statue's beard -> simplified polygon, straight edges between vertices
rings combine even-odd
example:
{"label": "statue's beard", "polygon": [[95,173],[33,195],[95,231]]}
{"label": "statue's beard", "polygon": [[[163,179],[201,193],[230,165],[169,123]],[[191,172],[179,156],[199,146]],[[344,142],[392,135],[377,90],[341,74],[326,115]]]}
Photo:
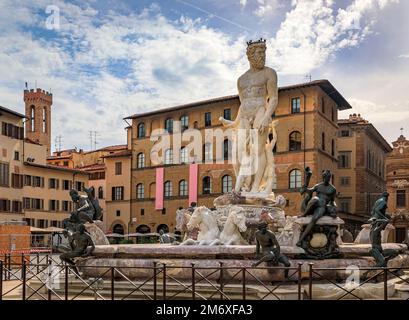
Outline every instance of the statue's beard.
{"label": "statue's beard", "polygon": [[265,64],[265,58],[263,57],[255,58],[253,57],[250,61],[250,66],[256,69],[260,69],[264,68]]}

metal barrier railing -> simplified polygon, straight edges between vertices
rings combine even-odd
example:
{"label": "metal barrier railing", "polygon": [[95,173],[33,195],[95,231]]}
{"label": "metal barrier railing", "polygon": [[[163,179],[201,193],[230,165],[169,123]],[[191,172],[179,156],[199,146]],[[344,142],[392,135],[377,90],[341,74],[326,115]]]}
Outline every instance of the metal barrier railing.
{"label": "metal barrier railing", "polygon": [[[196,299],[208,300],[255,299],[259,300],[272,299],[279,300],[283,298],[284,291],[279,293],[278,288],[289,288],[294,300],[301,300],[305,298],[312,300],[314,296],[314,285],[326,283],[336,288],[341,292],[337,300],[350,299],[364,300],[355,292],[372,281],[383,284],[383,299],[388,301],[388,281],[392,279],[401,281],[405,284],[409,284],[409,278],[401,276],[402,271],[409,271],[409,268],[360,268],[366,274],[373,273],[351,288],[345,287],[325,274],[329,272],[346,272],[348,268],[315,268],[313,263],[309,263],[307,273],[303,268],[303,263],[299,262],[296,267],[259,267],[255,268],[237,267],[225,267],[222,261],[215,267],[198,267],[193,263],[189,266],[172,266],[156,262],[150,267],[81,266],[82,273],[88,268],[92,268],[92,278],[79,275],[74,268],[61,262],[50,254],[35,253],[30,255],[21,254],[18,262],[14,261],[8,253],[0,261],[0,300],[7,299],[36,300],[69,300],[86,299],[93,295],[96,300],[139,299],[151,300]],[[287,280],[274,282],[263,280],[257,273],[266,271],[276,274],[283,272],[288,273]],[[146,275],[142,278],[134,279],[128,273],[138,269]],[[105,280],[108,286],[100,284]],[[178,272],[183,273],[183,277],[179,276]]]}

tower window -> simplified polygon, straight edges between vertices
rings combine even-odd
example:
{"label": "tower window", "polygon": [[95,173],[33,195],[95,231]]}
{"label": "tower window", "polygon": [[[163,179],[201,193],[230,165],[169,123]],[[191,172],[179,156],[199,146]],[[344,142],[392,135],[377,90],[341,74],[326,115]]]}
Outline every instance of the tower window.
{"label": "tower window", "polygon": [[45,133],[46,133],[47,129],[46,131],[47,127],[46,129],[47,125],[46,116],[46,107],[43,108],[42,121],[42,132]]}
{"label": "tower window", "polygon": [[31,106],[31,117],[30,121],[31,131],[34,132],[35,130],[35,107],[33,106]]}

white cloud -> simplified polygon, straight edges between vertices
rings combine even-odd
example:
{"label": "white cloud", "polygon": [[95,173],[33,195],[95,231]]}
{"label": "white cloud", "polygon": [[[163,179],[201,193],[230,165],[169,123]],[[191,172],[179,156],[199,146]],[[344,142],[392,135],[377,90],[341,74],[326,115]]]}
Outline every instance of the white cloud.
{"label": "white cloud", "polygon": [[338,51],[345,48],[358,46],[371,32],[371,26],[374,22],[373,13],[384,8],[388,4],[397,2],[399,0],[355,0],[345,9],[340,9],[334,13],[334,0],[293,0],[291,9],[286,16],[275,36],[271,41],[273,52],[272,57],[279,71],[284,74],[306,74],[321,66]]}
{"label": "white cloud", "polygon": [[409,59],[409,54],[403,54],[398,57],[398,58]]}
{"label": "white cloud", "polygon": [[[246,67],[244,38],[233,39],[221,32],[206,27],[198,21],[183,17],[177,21],[169,21],[159,12],[157,7],[146,9],[141,13],[124,16],[112,13],[96,21],[96,10],[61,4],[61,27],[56,37],[48,40],[34,40],[30,34],[16,28],[12,34],[0,34],[0,73],[10,75],[0,79],[1,105],[19,106],[18,110],[23,111],[22,92],[24,81],[29,81],[32,87],[37,79],[38,86],[47,89],[51,87],[54,94],[53,121],[53,136],[63,134],[64,146],[68,147],[73,145],[88,148],[87,130],[97,130],[100,134],[100,139],[106,144],[125,140],[123,117],[148,110],[223,95],[235,93],[235,79]],[[125,65],[119,65],[113,73],[110,64],[123,61]],[[119,74],[122,67],[127,69],[124,75]]]}
{"label": "white cloud", "polygon": [[263,17],[273,14],[280,5],[279,4],[279,0],[257,0],[257,7],[254,11],[254,13],[256,16]]}
{"label": "white cloud", "polygon": [[240,5],[241,7],[245,7],[247,4],[247,0],[240,0]]}
{"label": "white cloud", "polygon": [[[8,76],[0,78],[0,104],[23,111],[22,92],[25,81],[29,81],[32,87],[37,79],[38,86],[47,89],[51,87],[54,94],[53,121],[53,136],[63,134],[64,147],[76,146],[88,149],[88,130],[97,130],[104,145],[125,141],[123,117],[136,113],[212,97],[236,93],[236,78],[247,68],[244,37],[234,37],[208,27],[200,19],[194,20],[182,15],[177,21],[170,21],[161,12],[157,5],[152,5],[141,12],[122,15],[112,11],[103,15],[89,5],[77,5],[56,0],[52,2],[60,8],[61,18],[61,28],[48,39],[35,38],[29,31],[32,26],[44,28],[44,11],[49,1],[22,1],[15,16],[9,14],[15,2],[2,0],[0,6],[0,29],[0,74]],[[358,45],[369,32],[370,28],[350,31],[351,17],[359,17],[360,24],[365,25],[365,14],[372,10],[380,10],[393,0],[353,1],[356,5],[335,13],[332,8],[333,0],[294,0],[292,8],[287,14],[276,35],[270,42],[268,57],[282,74],[294,74],[303,75],[324,64],[337,50]],[[259,0],[255,4],[264,8],[265,15],[279,1]],[[242,6],[249,6],[248,1],[241,0]]]}

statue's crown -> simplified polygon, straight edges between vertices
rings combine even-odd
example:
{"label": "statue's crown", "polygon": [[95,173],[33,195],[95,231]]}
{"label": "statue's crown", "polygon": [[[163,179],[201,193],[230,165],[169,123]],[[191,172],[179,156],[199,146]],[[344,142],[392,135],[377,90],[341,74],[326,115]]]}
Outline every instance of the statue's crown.
{"label": "statue's crown", "polygon": [[247,47],[251,46],[252,45],[261,44],[265,45],[266,43],[266,39],[260,38],[259,40],[255,41],[252,40],[248,41],[247,42]]}

